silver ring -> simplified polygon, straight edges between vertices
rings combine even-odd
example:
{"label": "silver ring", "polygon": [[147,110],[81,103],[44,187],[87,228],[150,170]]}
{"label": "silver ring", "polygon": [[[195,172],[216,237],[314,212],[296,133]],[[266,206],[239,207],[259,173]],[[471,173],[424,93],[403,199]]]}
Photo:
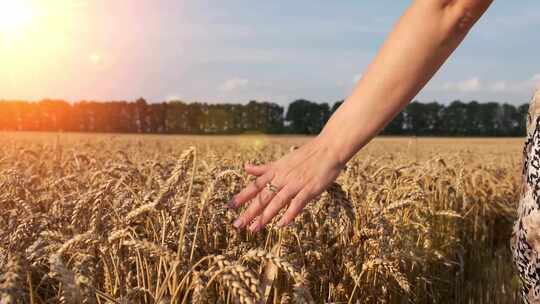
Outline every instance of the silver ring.
{"label": "silver ring", "polygon": [[267,184],[266,182],[266,186],[267,190],[275,194],[278,192],[278,188],[270,183],[269,181]]}

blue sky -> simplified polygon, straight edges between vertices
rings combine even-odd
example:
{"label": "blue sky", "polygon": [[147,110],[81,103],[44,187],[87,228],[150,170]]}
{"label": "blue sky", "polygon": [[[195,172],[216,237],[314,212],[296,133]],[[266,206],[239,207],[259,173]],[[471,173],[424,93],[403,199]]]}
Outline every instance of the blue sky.
{"label": "blue sky", "polygon": [[[390,0],[366,1],[311,1],[183,0],[114,0],[73,0],[68,8],[59,3],[56,11],[50,11],[59,21],[43,35],[49,36],[47,46],[27,46],[27,53],[21,43],[16,52],[0,48],[5,69],[0,69],[0,98],[22,98],[34,100],[47,97],[68,99],[129,100],[142,96],[151,101],[174,99],[209,102],[246,102],[252,99],[272,101],[284,105],[298,98],[332,103],[347,96],[381,44],[394,23],[410,2]],[[539,57],[540,2],[536,0],[496,1],[464,43],[417,98],[424,102],[436,100],[445,103],[455,99],[523,103],[528,101],[536,82],[540,82],[540,63]],[[32,26],[40,27],[37,19]]]}

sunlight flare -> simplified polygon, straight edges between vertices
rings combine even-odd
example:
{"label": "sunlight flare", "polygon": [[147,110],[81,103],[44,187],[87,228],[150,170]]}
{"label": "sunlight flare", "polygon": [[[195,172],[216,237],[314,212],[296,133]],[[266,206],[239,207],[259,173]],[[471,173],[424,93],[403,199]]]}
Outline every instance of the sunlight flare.
{"label": "sunlight flare", "polygon": [[20,0],[0,0],[0,33],[5,39],[8,38],[16,37],[23,34],[24,30],[30,25],[35,14],[34,8],[33,8],[28,1]]}
{"label": "sunlight flare", "polygon": [[76,39],[88,24],[87,8],[79,4],[87,1],[73,0],[0,0],[0,83],[4,92],[19,92],[25,88],[34,87],[39,88],[55,86],[54,82],[68,74],[68,67],[72,65],[77,55],[83,60],[89,49],[82,39]]}

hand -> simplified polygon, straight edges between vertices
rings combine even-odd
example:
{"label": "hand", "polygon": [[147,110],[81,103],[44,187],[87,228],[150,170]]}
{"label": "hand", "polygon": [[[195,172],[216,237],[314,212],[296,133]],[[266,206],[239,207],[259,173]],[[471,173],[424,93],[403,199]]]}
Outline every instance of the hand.
{"label": "hand", "polygon": [[249,227],[250,231],[255,232],[259,231],[277,215],[281,209],[290,204],[283,216],[277,224],[278,227],[282,227],[290,223],[302,211],[306,204],[325,190],[337,177],[345,164],[339,161],[338,155],[321,138],[317,137],[298,149],[291,152],[275,162],[263,165],[245,165],[245,172],[258,178],[231,199],[228,207],[237,208],[251,200],[247,210],[232,224],[237,228],[244,228],[255,219]]}

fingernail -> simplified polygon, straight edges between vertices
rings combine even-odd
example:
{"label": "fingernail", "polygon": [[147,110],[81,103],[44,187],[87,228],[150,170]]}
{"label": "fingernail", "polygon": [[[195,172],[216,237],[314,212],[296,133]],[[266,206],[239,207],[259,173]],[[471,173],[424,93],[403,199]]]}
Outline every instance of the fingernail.
{"label": "fingernail", "polygon": [[233,224],[233,226],[237,228],[241,228],[243,225],[243,221],[241,219],[237,219]]}
{"label": "fingernail", "polygon": [[249,228],[250,231],[254,232],[258,232],[260,228],[260,225],[257,220],[256,222],[252,223]]}

